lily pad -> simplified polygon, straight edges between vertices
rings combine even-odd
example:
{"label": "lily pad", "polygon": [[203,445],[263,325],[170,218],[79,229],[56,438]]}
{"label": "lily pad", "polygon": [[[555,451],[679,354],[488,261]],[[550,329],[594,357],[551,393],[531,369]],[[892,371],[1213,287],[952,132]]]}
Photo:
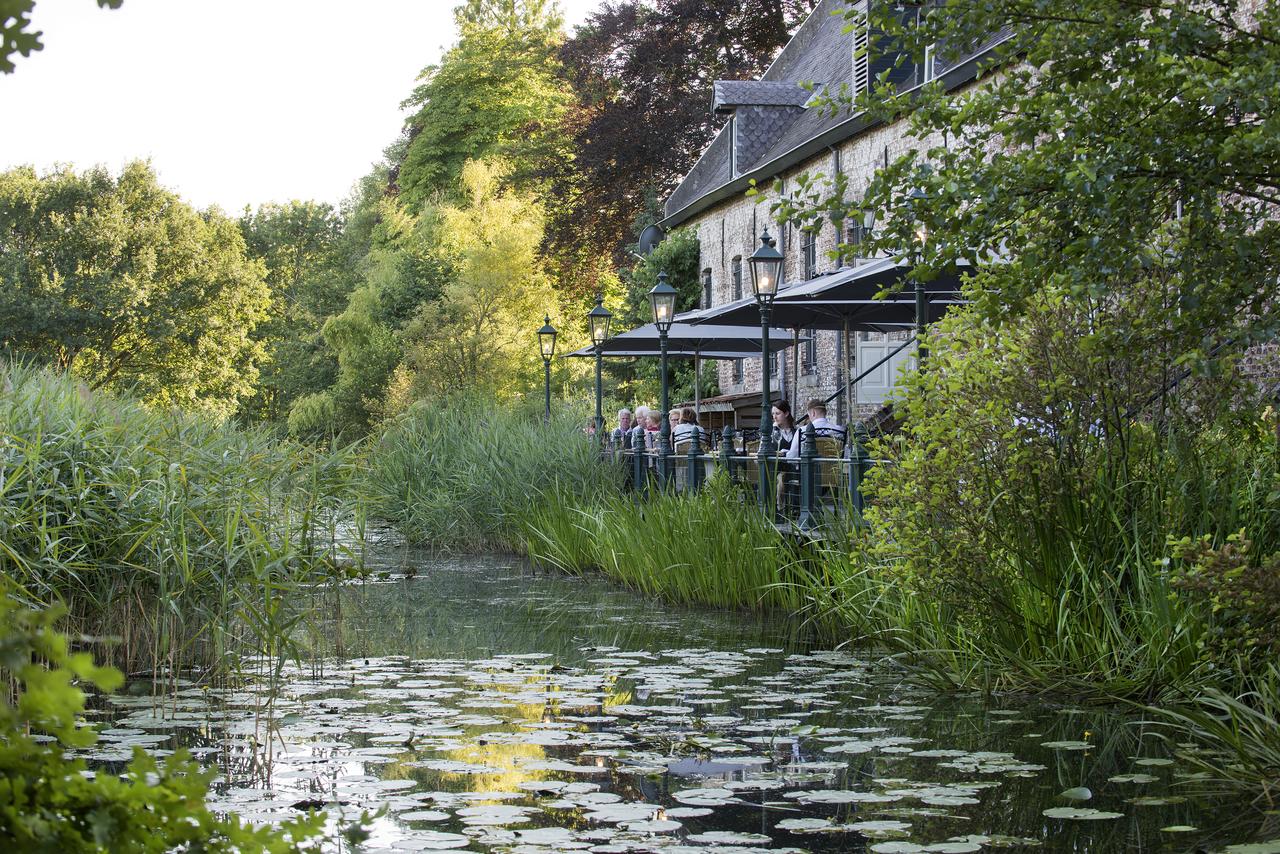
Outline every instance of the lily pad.
{"label": "lily pad", "polygon": [[1090,808],[1059,807],[1044,810],[1041,814],[1047,817],[1074,820],[1102,820],[1122,818],[1122,813],[1109,812]]}

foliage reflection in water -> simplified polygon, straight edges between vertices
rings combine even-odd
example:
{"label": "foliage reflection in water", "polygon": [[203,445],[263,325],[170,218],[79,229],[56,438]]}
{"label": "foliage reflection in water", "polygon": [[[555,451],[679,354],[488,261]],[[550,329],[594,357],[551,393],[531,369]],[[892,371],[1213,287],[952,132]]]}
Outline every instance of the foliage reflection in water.
{"label": "foliage reflection in water", "polygon": [[268,726],[257,718],[266,704],[253,686],[224,694],[189,686],[159,705],[143,696],[110,697],[113,719],[91,759],[120,760],[134,744],[160,753],[181,743],[224,769],[215,805],[262,823],[318,807],[351,820],[363,809],[386,808],[366,846],[368,850],[629,851],[779,851],[960,852],[1030,847],[1048,851],[1229,851],[1242,842],[1280,837],[1274,818],[1241,802],[1197,794],[1194,771],[1172,756],[1158,734],[1106,711],[939,695],[912,682],[902,669],[868,652],[811,650],[795,627],[752,614],[669,608],[595,581],[535,573],[512,559],[441,560],[388,548],[381,558],[389,580],[351,586],[314,626],[315,660],[288,668]]}

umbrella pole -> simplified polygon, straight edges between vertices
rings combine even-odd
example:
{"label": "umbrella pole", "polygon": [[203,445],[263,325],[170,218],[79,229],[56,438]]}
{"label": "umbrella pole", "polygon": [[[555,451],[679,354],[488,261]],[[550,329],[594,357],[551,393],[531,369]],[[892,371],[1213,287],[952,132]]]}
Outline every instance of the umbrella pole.
{"label": "umbrella pole", "polygon": [[843,342],[844,380],[845,386],[843,395],[847,416],[845,424],[852,424],[855,418],[855,407],[856,401],[852,370],[852,343],[849,338],[849,321],[847,315],[843,322]]}
{"label": "umbrella pole", "polygon": [[694,354],[694,359],[695,375],[694,379],[695,391],[695,415],[699,420],[699,424],[701,424],[701,415],[700,411],[701,395],[700,387],[701,373],[701,368],[700,349],[695,349]]}
{"label": "umbrella pole", "polygon": [[792,348],[793,352],[792,365],[792,386],[791,403],[794,411],[798,403],[799,359],[799,337],[800,331],[798,327],[793,329],[793,343]]}

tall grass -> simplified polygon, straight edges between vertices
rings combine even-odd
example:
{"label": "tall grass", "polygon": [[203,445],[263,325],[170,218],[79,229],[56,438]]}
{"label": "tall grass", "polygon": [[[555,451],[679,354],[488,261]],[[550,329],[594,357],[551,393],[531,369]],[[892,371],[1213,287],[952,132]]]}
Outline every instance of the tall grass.
{"label": "tall grass", "polygon": [[408,539],[442,550],[473,551],[520,548],[523,534],[522,519],[535,507],[572,499],[587,502],[620,489],[621,469],[602,464],[594,445],[581,431],[581,419],[559,413],[547,424],[539,412],[497,406],[485,400],[460,396],[451,400],[419,402],[386,428],[371,446],[363,488],[370,495],[372,512],[393,522]]}
{"label": "tall grass", "polygon": [[525,550],[535,562],[573,573],[595,570],[639,591],[679,603],[697,603],[736,608],[778,608],[796,611],[804,607],[806,591],[796,582],[804,557],[801,545],[784,537],[755,510],[753,499],[725,481],[713,477],[696,496],[665,494],[638,503],[616,494],[596,502],[556,502],[534,508],[526,518]]}
{"label": "tall grass", "polygon": [[238,663],[242,650],[279,656],[302,612],[292,605],[299,587],[359,558],[349,547],[352,532],[338,529],[360,521],[360,509],[344,496],[353,470],[352,454],[281,443],[265,431],[243,431],[200,417],[173,412],[154,412],[132,402],[92,392],[66,377],[18,365],[0,366],[0,569],[34,599],[66,606],[69,632],[104,640],[97,658],[128,670],[172,674],[194,667],[226,672]]}

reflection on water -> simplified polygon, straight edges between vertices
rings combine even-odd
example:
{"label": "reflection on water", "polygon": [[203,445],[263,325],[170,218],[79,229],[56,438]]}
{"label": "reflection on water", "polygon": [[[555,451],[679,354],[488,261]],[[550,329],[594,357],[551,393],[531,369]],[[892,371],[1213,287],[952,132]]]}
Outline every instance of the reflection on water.
{"label": "reflection on water", "polygon": [[596,581],[536,573],[512,559],[437,560],[408,550],[386,549],[383,567],[391,579],[346,588],[340,606],[317,608],[312,627],[315,660],[287,668],[285,685],[264,722],[261,691],[210,692],[190,685],[159,708],[147,697],[112,697],[116,717],[91,757],[105,762],[124,758],[135,743],[160,753],[181,743],[223,770],[217,805],[262,823],[317,807],[351,819],[363,809],[384,808],[368,850],[669,851],[961,852],[1034,847],[1047,851],[1219,851],[1249,840],[1280,837],[1272,817],[1241,803],[1196,794],[1194,772],[1173,759],[1157,735],[1105,711],[939,695],[911,682],[903,670],[867,651],[812,650],[801,628],[753,615],[667,607]]}

